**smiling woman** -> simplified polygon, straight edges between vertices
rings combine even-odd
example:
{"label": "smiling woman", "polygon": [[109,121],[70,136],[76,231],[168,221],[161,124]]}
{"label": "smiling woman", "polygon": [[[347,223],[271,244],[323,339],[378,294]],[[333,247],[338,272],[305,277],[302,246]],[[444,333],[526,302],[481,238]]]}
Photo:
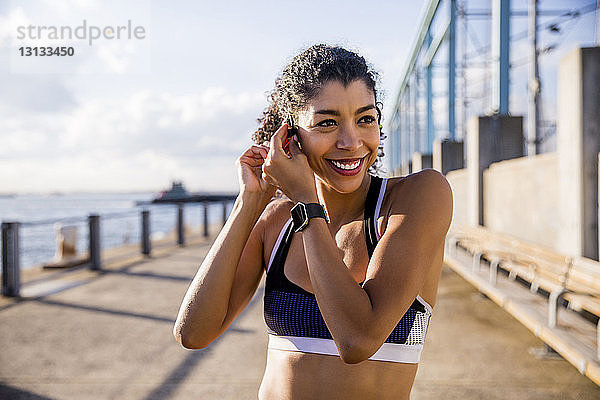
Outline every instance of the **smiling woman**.
{"label": "smiling woman", "polygon": [[[360,55],[339,47],[315,45],[295,57],[278,78],[254,139],[258,144],[247,149],[238,160],[240,193],[229,219],[213,245],[186,294],[174,328],[175,337],[185,348],[204,348],[227,329],[251,299],[265,273],[264,315],[269,337],[267,365],[259,393],[260,399],[409,399],[435,299],[441,271],[445,236],[452,218],[452,193],[443,175],[428,169],[402,178],[378,178],[382,135],[376,87],[377,76]],[[290,136],[289,154],[281,144]],[[299,121],[292,127],[283,121]],[[277,189],[284,195],[274,198]]]}

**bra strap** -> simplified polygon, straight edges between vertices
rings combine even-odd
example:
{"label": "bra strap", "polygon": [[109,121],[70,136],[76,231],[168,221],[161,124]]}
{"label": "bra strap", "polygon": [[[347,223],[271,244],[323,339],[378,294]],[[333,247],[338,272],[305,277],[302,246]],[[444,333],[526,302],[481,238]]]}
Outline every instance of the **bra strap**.
{"label": "bra strap", "polygon": [[289,292],[310,293],[289,281],[284,273],[284,266],[291,243],[294,232],[294,224],[290,223],[284,233],[282,239],[278,248],[273,250],[276,252],[270,268],[266,275],[265,289],[267,292],[276,288],[279,289],[283,289]]}
{"label": "bra strap", "polygon": [[371,182],[367,196],[365,205],[364,218],[364,230],[369,258],[371,258],[377,242],[375,218],[374,216],[379,194],[383,179],[375,176],[371,176]]}

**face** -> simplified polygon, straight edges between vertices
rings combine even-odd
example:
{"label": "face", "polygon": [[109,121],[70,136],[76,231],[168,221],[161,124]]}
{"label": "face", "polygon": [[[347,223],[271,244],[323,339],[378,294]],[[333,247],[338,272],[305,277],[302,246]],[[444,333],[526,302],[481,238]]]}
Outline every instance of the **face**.
{"label": "face", "polygon": [[303,153],[307,156],[309,164],[319,180],[340,193],[351,193],[360,187],[367,173],[368,168],[376,161],[380,138],[374,94],[361,80],[356,80],[346,87],[338,81],[331,81],[324,85],[318,96],[310,101],[306,109],[299,113],[300,140]]}

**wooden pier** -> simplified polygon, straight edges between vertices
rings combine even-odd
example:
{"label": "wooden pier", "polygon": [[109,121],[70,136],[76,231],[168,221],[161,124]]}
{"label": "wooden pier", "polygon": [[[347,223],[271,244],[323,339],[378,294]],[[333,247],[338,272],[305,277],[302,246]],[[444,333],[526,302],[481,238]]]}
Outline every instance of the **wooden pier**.
{"label": "wooden pier", "polygon": [[[102,253],[103,267],[97,271],[84,267],[63,271],[29,271],[23,275],[22,298],[0,298],[0,398],[21,399],[256,399],[265,364],[267,338],[262,313],[262,284],[250,305],[226,333],[205,350],[193,351],[183,349],[173,338],[172,327],[184,293],[212,242],[198,233],[188,239],[183,247],[175,244],[175,235],[153,246],[152,258],[141,255],[138,244]],[[600,389],[563,359],[539,359],[529,350],[543,347],[543,343],[518,322],[449,269],[445,269],[412,396],[413,400],[438,399],[600,399]]]}

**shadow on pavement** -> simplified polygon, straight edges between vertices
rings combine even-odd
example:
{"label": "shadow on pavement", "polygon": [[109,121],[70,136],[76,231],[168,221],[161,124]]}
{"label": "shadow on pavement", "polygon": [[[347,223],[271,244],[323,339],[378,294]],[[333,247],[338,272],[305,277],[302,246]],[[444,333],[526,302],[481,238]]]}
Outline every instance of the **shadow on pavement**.
{"label": "shadow on pavement", "polygon": [[20,389],[13,387],[8,386],[0,383],[0,399],[23,400],[52,400],[52,398],[43,396],[36,394]]}

